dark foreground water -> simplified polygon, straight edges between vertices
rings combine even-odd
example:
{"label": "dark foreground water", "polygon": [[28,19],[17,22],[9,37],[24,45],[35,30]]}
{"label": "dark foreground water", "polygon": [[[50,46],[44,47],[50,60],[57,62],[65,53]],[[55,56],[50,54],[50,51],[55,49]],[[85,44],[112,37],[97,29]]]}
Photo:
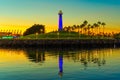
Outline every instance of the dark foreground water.
{"label": "dark foreground water", "polygon": [[106,49],[89,49],[69,50],[57,50],[51,49],[53,50],[32,49],[2,49],[1,47],[0,52],[0,80],[120,80],[120,50],[119,48],[115,49],[108,48]]}

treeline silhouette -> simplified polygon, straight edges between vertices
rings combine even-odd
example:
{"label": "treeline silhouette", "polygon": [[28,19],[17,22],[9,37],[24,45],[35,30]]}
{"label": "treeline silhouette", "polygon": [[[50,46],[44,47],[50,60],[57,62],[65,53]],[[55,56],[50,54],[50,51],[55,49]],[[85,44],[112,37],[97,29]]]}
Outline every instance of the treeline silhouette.
{"label": "treeline silhouette", "polygon": [[[106,32],[107,28],[105,28],[106,23],[104,22],[99,21],[95,23],[91,24],[86,20],[81,23],[81,24],[69,26],[64,26],[63,30],[61,31],[63,32],[67,32],[69,36],[69,33],[74,32],[75,32],[80,35],[79,37],[83,36],[88,37],[109,37],[117,39],[120,39],[120,31],[119,33],[111,32],[107,33],[109,32]],[[3,30],[3,29],[0,30],[0,34],[3,36],[4,36],[8,35],[6,36],[13,35],[19,36],[23,35],[24,36],[32,34],[38,34],[45,33],[45,25],[39,24],[35,24],[31,26],[31,27],[27,29],[23,32],[21,32],[23,31],[18,29],[12,30],[8,29],[4,30],[6,29]],[[52,31],[49,33],[54,32],[58,32],[58,30],[54,31]]]}
{"label": "treeline silhouette", "polygon": [[[113,38],[118,39],[120,38],[120,33],[116,33],[112,32],[108,33],[104,30],[106,30],[105,27],[106,23],[104,22],[99,21],[95,23],[91,24],[86,20],[84,21],[79,25],[67,26],[65,26],[61,32],[68,32],[68,34],[71,32],[75,32],[82,36],[86,36],[87,38],[87,36],[92,37],[100,37],[98,38],[103,37],[109,37]],[[23,36],[29,35],[32,34],[36,34],[37,33],[38,34],[45,33],[45,26],[43,25],[37,24],[33,24],[35,25],[31,25],[33,26],[27,29],[26,30],[23,34]],[[54,32],[59,32],[57,31],[52,31],[49,33]]]}
{"label": "treeline silhouette", "polygon": [[24,36],[32,34],[35,34],[38,33],[36,34],[45,33],[45,26],[43,25],[38,24],[34,24],[33,26],[27,29],[26,30],[23,34]]}
{"label": "treeline silhouette", "polygon": [[90,25],[86,19],[82,24],[79,25],[67,26],[64,27],[63,31],[71,32],[72,31],[76,31],[76,29],[78,33],[87,35],[91,36],[89,35],[94,36],[109,36],[113,34],[111,33],[107,34],[109,33],[105,33],[105,27],[106,23],[104,22],[98,21],[98,22],[91,25],[91,23]]}
{"label": "treeline silhouette", "polygon": [[46,61],[48,57],[48,56],[45,55],[51,55],[52,53],[52,56],[57,56],[56,59],[57,57],[59,61],[61,57],[63,60],[65,59],[69,61],[73,61],[75,63],[81,63],[79,64],[84,65],[85,69],[87,66],[88,68],[90,64],[94,64],[99,67],[102,66],[104,66],[105,65],[107,61],[106,62],[106,57],[109,57],[112,51],[112,49],[90,49],[92,50],[88,49],[82,49],[79,51],[67,51],[69,50],[63,51],[65,50],[61,51],[55,51],[57,50],[53,51],[49,51],[51,50],[46,51],[42,51],[37,49],[38,50],[34,49],[25,49],[26,53],[27,56],[30,61],[37,63],[42,63]]}
{"label": "treeline silhouette", "polygon": [[120,39],[120,32],[116,34],[114,34],[114,38],[116,39]]}

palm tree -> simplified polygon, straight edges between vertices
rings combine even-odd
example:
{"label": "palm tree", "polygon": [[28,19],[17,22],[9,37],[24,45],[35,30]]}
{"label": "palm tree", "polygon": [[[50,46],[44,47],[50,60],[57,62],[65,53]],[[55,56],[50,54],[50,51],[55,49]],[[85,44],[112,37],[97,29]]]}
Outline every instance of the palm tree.
{"label": "palm tree", "polygon": [[80,32],[80,27],[81,26],[77,25],[78,33]]}
{"label": "palm tree", "polygon": [[5,30],[2,31],[5,32]]}
{"label": "palm tree", "polygon": [[104,36],[104,31],[106,23],[102,22],[101,24],[103,27],[103,34]]}
{"label": "palm tree", "polygon": [[10,29],[8,31],[10,34]]}
{"label": "palm tree", "polygon": [[7,30],[4,31],[7,33]]}
{"label": "palm tree", "polygon": [[99,35],[100,33],[101,22],[99,20],[97,24],[99,25]]}
{"label": "palm tree", "polygon": [[87,28],[85,26],[84,30],[86,35]]}
{"label": "palm tree", "polygon": [[12,30],[11,33],[14,34],[14,30]]}
{"label": "palm tree", "polygon": [[14,34],[16,34],[16,30],[14,30]]}
{"label": "palm tree", "polygon": [[78,37],[80,37],[80,26],[78,24],[76,27],[78,30]]}
{"label": "palm tree", "polygon": [[96,23],[93,24],[94,26],[97,30],[96,29],[98,35],[98,29],[99,25]]}
{"label": "palm tree", "polygon": [[19,34],[22,35],[22,31],[21,29]]}
{"label": "palm tree", "polygon": [[78,28],[77,27],[76,25],[73,25],[73,28],[74,30]]}
{"label": "palm tree", "polygon": [[102,22],[98,21],[98,24],[101,25],[101,23]]}
{"label": "palm tree", "polygon": [[63,29],[64,31],[68,31],[68,27],[65,26]]}
{"label": "palm tree", "polygon": [[91,26],[92,31],[92,35],[94,32],[93,31],[94,25]]}
{"label": "palm tree", "polygon": [[92,25],[88,24],[87,26],[88,32],[88,36],[90,31],[90,26]]}
{"label": "palm tree", "polygon": [[18,29],[16,33],[19,34],[19,30]]}
{"label": "palm tree", "polygon": [[[83,23],[83,27],[85,27],[87,26],[88,22],[86,19]],[[86,33],[87,29],[85,28],[84,29],[86,35]]]}
{"label": "palm tree", "polygon": [[69,33],[71,31],[71,27],[69,26],[67,28]]}
{"label": "palm tree", "polygon": [[68,32],[70,38],[71,26],[68,26]]}
{"label": "palm tree", "polygon": [[74,31],[76,29],[76,25],[72,25],[74,26],[71,26],[72,31]]}
{"label": "palm tree", "polygon": [[88,21],[86,20],[82,23],[86,26],[88,23]]}
{"label": "palm tree", "polygon": [[81,30],[81,34],[83,34],[83,30],[82,30],[85,25],[83,24],[80,25]]}

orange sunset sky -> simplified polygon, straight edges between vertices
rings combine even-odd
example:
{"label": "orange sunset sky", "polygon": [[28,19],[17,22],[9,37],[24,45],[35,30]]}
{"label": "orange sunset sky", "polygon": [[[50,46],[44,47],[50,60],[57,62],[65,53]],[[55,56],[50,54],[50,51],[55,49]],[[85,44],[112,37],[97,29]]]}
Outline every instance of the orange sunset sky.
{"label": "orange sunset sky", "polygon": [[46,29],[46,32],[57,30],[58,24],[58,14],[59,10],[62,10],[63,12],[63,20],[64,26],[67,26],[78,25],[82,24],[83,21],[86,20],[91,24],[95,23],[99,21],[107,23],[106,24],[106,29],[105,27],[106,32],[112,32],[112,31],[116,32],[120,32],[120,15],[119,17],[120,11],[120,0],[0,0],[0,30],[8,30],[6,29],[13,30],[21,30],[24,32],[27,28],[32,26],[34,24],[41,24],[45,25]]}

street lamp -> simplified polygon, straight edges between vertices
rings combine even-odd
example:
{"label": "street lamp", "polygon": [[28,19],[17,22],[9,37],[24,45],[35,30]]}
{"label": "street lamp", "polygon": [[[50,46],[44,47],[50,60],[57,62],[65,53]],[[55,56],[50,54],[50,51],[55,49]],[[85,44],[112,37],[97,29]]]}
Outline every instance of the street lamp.
{"label": "street lamp", "polygon": [[36,40],[38,37],[38,33],[36,31]]}
{"label": "street lamp", "polygon": [[59,38],[59,34],[60,34],[58,30],[57,34],[58,40]]}

